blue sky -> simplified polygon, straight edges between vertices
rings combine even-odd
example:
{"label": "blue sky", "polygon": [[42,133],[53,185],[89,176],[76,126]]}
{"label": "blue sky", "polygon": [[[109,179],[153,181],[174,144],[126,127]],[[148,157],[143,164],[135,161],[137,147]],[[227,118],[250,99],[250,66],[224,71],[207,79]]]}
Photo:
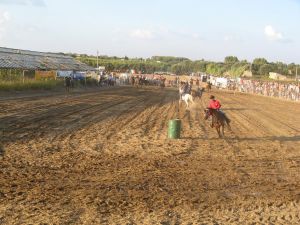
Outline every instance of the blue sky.
{"label": "blue sky", "polygon": [[187,57],[193,59],[203,59],[221,61],[228,55],[234,55],[242,59],[251,60],[256,57],[264,57],[270,61],[279,61],[300,63],[300,0],[146,0],[30,0],[0,0],[0,46],[7,47],[43,51],[87,53],[95,55],[98,49],[100,54],[109,55],[136,57],[149,57],[155,55],[166,55]]}

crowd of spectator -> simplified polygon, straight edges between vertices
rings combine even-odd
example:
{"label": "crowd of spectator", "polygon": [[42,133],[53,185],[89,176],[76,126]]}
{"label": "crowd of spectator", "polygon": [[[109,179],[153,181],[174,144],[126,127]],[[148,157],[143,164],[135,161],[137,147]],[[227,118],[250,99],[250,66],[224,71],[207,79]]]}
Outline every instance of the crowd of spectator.
{"label": "crowd of spectator", "polygon": [[284,83],[273,81],[262,81],[252,80],[242,79],[238,79],[235,83],[231,83],[229,86],[230,89],[236,89],[242,92],[256,94],[258,94],[266,96],[275,97],[283,99],[296,101],[300,101],[300,85],[296,83]]}

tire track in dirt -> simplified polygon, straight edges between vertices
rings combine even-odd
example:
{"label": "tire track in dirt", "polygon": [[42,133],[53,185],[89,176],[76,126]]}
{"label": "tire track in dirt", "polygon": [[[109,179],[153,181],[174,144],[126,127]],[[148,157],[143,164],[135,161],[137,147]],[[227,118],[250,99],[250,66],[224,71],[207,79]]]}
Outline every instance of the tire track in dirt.
{"label": "tire track in dirt", "polygon": [[[235,112],[237,111],[231,111],[230,113],[230,117],[232,121],[236,126],[231,126],[233,127],[232,132],[231,131],[229,138],[226,134],[224,141],[228,146],[229,148],[234,150],[235,157],[239,157],[241,160],[246,156],[243,150],[241,150],[247,146],[244,145],[244,141],[238,136],[243,135],[247,137],[248,137],[249,131],[250,130],[255,131],[260,133],[260,135],[257,135],[257,133],[253,133],[258,137],[266,135],[264,127],[261,124],[257,123],[252,123],[256,120],[250,119],[248,115],[245,115],[245,113],[241,111]],[[237,174],[240,174],[241,180],[242,183],[246,183],[247,179],[248,181],[250,176],[249,172],[249,169],[243,166],[244,165],[238,166],[237,165],[234,167]],[[234,166],[235,163],[235,158],[230,157],[229,160]]]}
{"label": "tire track in dirt", "polygon": [[[5,129],[3,141],[5,142],[11,140],[6,136],[13,136],[15,141],[18,139],[22,139],[27,137],[27,135],[23,135],[26,131],[27,130],[31,130],[37,128],[40,132],[43,130],[41,126],[49,124],[49,120],[47,119],[51,118],[57,120],[54,122],[57,122],[68,117],[78,113],[82,113],[84,112],[85,113],[80,115],[84,117],[82,117],[81,120],[85,117],[92,115],[97,112],[106,111],[104,110],[118,105],[124,102],[123,100],[119,100],[121,101],[113,102],[108,103],[110,102],[101,103],[91,106],[83,108],[79,106],[74,109],[71,111],[54,112],[53,114],[51,113],[38,118],[33,117],[29,120],[25,121],[21,124],[20,124],[14,129],[9,130]],[[65,125],[69,125],[71,127],[69,124],[73,123],[76,128],[77,123],[75,123],[77,119],[73,119],[67,124],[65,123],[63,129],[64,127],[65,132],[69,132],[70,130],[69,128],[65,126]],[[102,107],[100,106],[105,106],[105,108],[97,109],[97,107]],[[92,111],[88,111],[92,109],[95,109]],[[124,101],[130,101],[128,99]],[[18,138],[18,135],[22,136]]]}
{"label": "tire track in dirt", "polygon": [[[36,99],[39,101],[32,103],[31,103],[30,108],[28,105],[21,107],[17,106],[19,105],[26,104],[26,102],[20,102],[22,103],[10,101],[11,102],[7,103],[7,106],[10,106],[12,104],[16,105],[17,107],[10,109],[10,111],[6,111],[6,113],[14,112],[14,111],[18,110],[18,111],[22,111],[23,114],[29,113],[30,114],[41,109],[45,109],[51,107],[56,107],[63,104],[69,104],[75,102],[80,102],[80,98],[84,99],[84,98],[95,95],[95,93],[91,93],[93,94],[87,94],[79,96],[73,96],[75,95],[69,96],[62,96],[62,99],[57,100],[60,102],[50,103],[42,103],[46,101],[45,100],[44,98],[42,101],[41,98]],[[18,114],[18,112],[16,113],[10,114],[11,118],[13,116],[17,116]],[[46,99],[47,100],[51,101],[53,99]],[[85,102],[87,102],[90,100],[86,100],[85,98]],[[39,104],[38,106],[34,106],[32,105],[37,105],[35,104]],[[25,118],[23,117],[19,117],[19,119]],[[51,96],[54,99],[56,99],[55,97]],[[0,122],[2,122],[2,119],[0,119]],[[29,101],[32,102],[30,98]],[[14,122],[16,121],[12,121],[10,122]]]}
{"label": "tire track in dirt", "polygon": [[[260,113],[264,115],[265,115],[265,117],[269,119],[271,123],[275,123],[274,122],[278,124],[279,125],[278,127],[283,128],[283,126],[288,128],[288,129],[292,130],[296,133],[300,133],[300,129],[296,128],[295,127],[290,125],[286,123],[284,123],[279,120],[273,116],[272,115],[272,114],[266,112],[268,111],[263,111],[263,109]],[[286,117],[286,115],[283,116]],[[277,128],[278,131],[279,128]]]}
{"label": "tire track in dirt", "polygon": [[173,104],[172,102],[168,103],[170,100],[174,98],[173,95],[173,91],[170,95],[166,95],[165,92],[160,92],[159,99],[158,97],[159,101],[154,107],[154,108],[149,111],[148,110],[146,115],[145,113],[145,118],[141,118],[141,123],[135,127],[139,127],[143,129],[143,136],[154,137],[155,141],[156,140],[160,139],[160,137],[164,129],[163,128],[165,127],[167,118],[169,118],[174,115],[174,110],[172,110]]}
{"label": "tire track in dirt", "polygon": [[[165,135],[165,129],[166,121],[164,121],[175,113],[173,102],[169,102],[174,98],[173,92],[169,94],[165,94],[164,92],[158,92],[158,95],[152,96],[147,96],[147,99],[151,99],[153,100],[144,104],[146,109],[137,116],[130,124],[126,123],[126,133],[123,132],[124,128],[119,131],[114,135],[114,139],[121,140],[114,143],[114,142],[105,144],[108,145],[111,143],[112,147],[115,144],[119,146],[121,144],[125,141],[127,142],[136,142],[137,147],[137,149],[144,150],[153,149],[156,144],[155,143],[159,141],[161,135]],[[130,139],[132,135],[135,138]],[[135,141],[139,138],[139,142]],[[153,107],[147,108],[149,106]],[[123,138],[127,138],[127,140]]]}
{"label": "tire track in dirt", "polygon": [[[12,131],[13,133],[9,135],[15,135],[19,133],[24,133],[25,129],[31,130],[33,129],[32,124],[34,124],[41,131],[43,126],[51,124],[51,122],[49,122],[49,118],[53,120],[50,121],[55,124],[60,122],[65,119],[74,115],[80,113],[80,120],[83,121],[86,117],[91,116],[95,113],[97,113],[118,105],[124,102],[130,101],[134,101],[127,98],[126,97],[124,101],[120,100],[116,102],[110,100],[115,96],[108,95],[106,101],[87,107],[83,108],[81,104],[77,105],[74,107],[69,108],[69,106],[64,106],[54,111],[42,116],[35,118],[35,114],[27,120],[22,122],[21,124],[19,123],[17,127],[18,130],[14,132],[13,128]],[[64,123],[63,127],[58,123],[58,129],[60,127],[67,130],[71,130],[65,127],[66,125],[72,129],[72,124],[76,124],[77,118]],[[96,108],[105,106],[105,108],[98,109]],[[41,121],[45,121],[41,123],[36,123]],[[5,128],[6,130],[10,128]],[[145,92],[141,92],[141,94],[143,93]],[[52,129],[53,125],[52,123]]]}
{"label": "tire track in dirt", "polygon": [[[240,104],[239,104],[238,100],[234,99],[234,102],[231,98],[230,101],[232,103],[230,104],[228,104],[229,100],[227,94],[225,97],[225,95],[220,98],[223,101],[220,101],[228,107],[224,108],[224,112],[230,117],[232,121],[231,124],[236,122],[240,125],[238,126],[233,126],[233,130],[237,128],[243,128],[245,132],[244,132],[241,130],[238,131],[242,131],[241,134],[246,133],[250,130],[249,126],[252,126],[252,120],[247,117],[246,115],[242,114],[242,110],[238,111],[238,113],[236,113],[236,110],[229,110],[225,109],[227,108],[231,109],[231,104],[242,105]],[[242,117],[244,118],[240,118],[240,115],[244,116]],[[253,126],[252,129],[254,128]]]}
{"label": "tire track in dirt", "polygon": [[[283,112],[279,111],[276,112],[277,118],[274,117],[271,108],[269,108],[267,109],[262,110],[260,109],[255,112],[259,112],[260,116],[260,117],[256,116],[256,120],[254,121],[260,121],[259,124],[260,124],[265,121],[268,121],[268,127],[272,126],[271,127],[276,133],[278,130],[282,130],[283,126],[284,126],[295,132],[300,132],[300,129],[296,127],[286,123],[281,122],[278,118],[278,117],[281,118],[287,117],[287,112],[285,109]],[[238,103],[237,105],[243,105],[245,101],[245,100],[243,100],[241,96],[237,97],[230,96],[226,96],[226,98]],[[258,104],[257,101],[250,99],[250,98],[246,100],[249,102],[249,104],[254,104],[252,105]],[[251,116],[255,116],[257,114],[251,113]],[[264,115],[263,118],[261,116]],[[263,127],[266,128],[266,126]],[[294,115],[293,113],[292,116]]]}
{"label": "tire track in dirt", "polygon": [[[199,150],[197,149],[196,148],[196,142],[193,137],[194,137],[194,130],[195,126],[194,126],[191,114],[194,111],[187,110],[184,104],[183,103],[179,105],[179,112],[178,116],[181,121],[182,126],[181,135],[181,139],[179,140],[184,140],[184,142],[181,141],[178,143],[181,147],[181,151],[173,153],[172,152],[172,157],[176,158],[177,161],[181,162],[191,156],[193,152]],[[183,125],[187,123],[187,126]]]}
{"label": "tire track in dirt", "polygon": [[[246,163],[245,158],[244,160],[245,155],[242,159],[242,163],[235,165],[236,171],[243,174],[242,179],[243,184],[254,174],[258,175],[262,177],[268,176],[269,177],[276,180],[284,180],[283,174],[286,174],[283,164],[287,164],[287,160],[285,160],[281,163],[277,162],[277,160],[271,160],[270,163],[262,163],[258,164],[260,161],[254,161],[253,164]],[[258,138],[264,138],[271,134],[272,135],[276,133],[276,129],[270,129],[270,126],[267,127],[262,125],[263,124],[257,121],[263,117],[260,117],[256,114],[252,113],[248,115],[247,111],[242,111],[238,113],[231,112],[231,115],[235,114],[234,118],[234,122],[239,122],[240,127],[249,128],[247,129],[255,131],[254,135]],[[271,121],[270,117],[265,113],[263,119],[266,120],[265,117]],[[240,134],[246,133],[241,131],[241,129],[238,129]],[[240,142],[242,144],[238,137],[234,137]],[[245,125],[245,121],[247,121],[247,125]],[[277,145],[274,142],[273,145]],[[281,188],[278,185],[277,188]],[[271,173],[267,171],[272,171]],[[281,186],[282,188],[282,183]]]}
{"label": "tire track in dirt", "polygon": [[153,133],[153,129],[155,129],[158,119],[160,116],[159,112],[161,111],[162,103],[163,102],[159,103],[157,107],[155,106],[151,108],[147,114],[145,119],[144,119],[142,124],[144,124],[144,129],[143,127],[144,132],[143,135],[145,136],[149,136],[152,131]]}
{"label": "tire track in dirt", "polygon": [[173,154],[175,157],[179,157],[180,160],[185,160],[188,158],[186,157],[190,157],[195,153],[197,153],[197,155],[203,146],[203,144],[209,149],[213,149],[211,141],[210,142],[211,135],[216,134],[214,130],[208,131],[206,121],[200,116],[200,112],[204,111],[204,106],[201,98],[200,100],[194,103],[197,104],[192,107],[191,111],[185,111],[185,114],[180,117],[184,118],[182,122],[188,124],[188,129],[185,129],[185,132],[183,132],[184,138],[188,143],[186,146],[186,150],[179,153]]}
{"label": "tire track in dirt", "polygon": [[[119,133],[127,127],[132,125],[130,124],[133,123],[134,120],[139,119],[140,121],[141,114],[144,113],[144,110],[147,106],[155,103],[155,101],[147,96],[142,98],[137,102],[139,103],[134,103],[134,105],[126,110],[119,114],[115,119],[117,122],[118,123],[114,126],[117,126],[118,130],[117,133],[113,132],[111,132],[107,135],[107,139],[109,139],[114,135],[118,134]],[[125,112],[127,114],[131,112],[135,112],[128,117],[130,118],[122,118],[122,120],[121,122],[119,121]],[[154,113],[159,107],[155,105],[151,113]],[[143,106],[140,111],[135,109],[141,106]],[[112,128],[114,127],[112,124]],[[114,130],[113,128],[112,131]]]}
{"label": "tire track in dirt", "polygon": [[0,99],[0,104],[1,106],[2,102],[15,101],[19,101],[24,102],[24,99],[27,99],[31,101],[40,100],[41,98],[45,99],[50,98],[56,98],[62,96],[74,96],[78,97],[86,95],[91,95],[104,92],[111,93],[121,92],[132,89],[131,88],[131,87],[125,86],[123,86],[119,87],[102,88],[90,89],[78,89],[67,94],[65,90],[60,90],[48,92],[44,93],[43,91],[37,91],[34,93],[27,93],[26,95],[26,92],[22,93],[23,96],[11,96],[11,94],[8,95],[10,96],[1,96]]}
{"label": "tire track in dirt", "polygon": [[[143,104],[146,99],[145,97],[139,97],[141,98],[134,99],[130,99],[125,101],[123,100],[120,101],[115,104],[110,105],[107,107],[97,110],[97,113],[101,112],[105,114],[97,114],[94,112],[88,114],[91,114],[91,117],[87,117],[90,115],[84,115],[85,120],[85,124],[89,124],[89,123],[93,122],[93,124],[97,124],[97,123],[106,119],[107,115],[105,115],[109,112],[105,112],[108,111],[115,116],[111,119],[115,121],[115,123],[110,123],[111,132],[107,133],[106,131],[106,139],[109,139],[114,133],[113,131],[115,127],[119,130],[123,128],[123,126],[124,126],[132,120],[134,116],[130,115],[128,119],[126,115],[126,121],[122,122],[118,121],[120,120],[118,119],[125,115],[122,114],[128,115],[130,112],[134,112],[136,107],[138,107]],[[114,106],[115,107],[119,107],[114,110]],[[119,109],[122,108],[125,107],[125,109]],[[139,113],[141,112],[137,112],[137,114]],[[88,130],[84,130],[87,131],[88,133]],[[95,128],[90,128],[93,129]]]}
{"label": "tire track in dirt", "polygon": [[[29,115],[35,115],[34,113],[39,109],[47,109],[52,106],[57,110],[61,110],[56,106],[63,105],[68,105],[72,106],[72,103],[80,103],[84,100],[84,103],[92,103],[97,102],[106,98],[109,96],[112,97],[119,93],[120,91],[116,88],[114,93],[112,90],[106,90],[105,95],[98,95],[104,93],[102,92],[83,93],[79,95],[71,95],[66,97],[65,95],[60,96],[64,99],[59,99],[60,102],[51,103],[40,106],[33,107],[32,104],[29,108],[28,103],[29,102],[23,102],[20,104],[25,104],[27,105],[23,108],[13,108],[12,112],[13,111],[18,110],[18,112],[13,114],[8,117],[7,116],[0,120],[1,123],[16,123],[25,118]],[[8,104],[8,106],[15,105],[19,105],[13,101],[6,104]],[[48,96],[52,98],[47,100],[54,100],[56,96]],[[44,102],[45,100],[37,97],[38,102],[39,101],[43,101]],[[20,110],[21,112],[22,110],[22,115],[26,115],[22,116],[18,115]],[[11,118],[12,117],[11,121],[7,118]],[[43,112],[38,111],[39,114]],[[14,119],[15,116],[19,116],[18,117]],[[89,98],[90,99],[86,99],[88,96]]]}
{"label": "tire track in dirt", "polygon": [[[51,101],[55,100],[55,103],[49,103],[47,104],[45,100],[41,98],[39,98],[37,102],[31,103],[30,107],[28,106],[28,102],[22,102],[21,105],[25,104],[27,105],[23,108],[17,107],[10,111],[22,111],[22,115],[27,113],[31,114],[38,110],[39,109],[46,109],[52,106],[56,107],[63,104],[72,105],[72,103],[79,103],[83,101],[85,102],[83,103],[92,103],[96,101],[102,100],[108,97],[106,96],[113,96],[118,93],[116,92],[117,93],[107,91],[106,93],[105,91],[105,95],[98,95],[102,93],[103,92],[94,93],[96,92],[89,93],[85,93],[80,95],[76,95],[60,96],[63,98],[58,99],[54,98],[48,99],[47,100]],[[12,101],[7,103],[9,106],[13,105],[17,105],[19,104]],[[23,117],[18,117],[18,120],[25,118]],[[35,105],[38,104],[40,105],[34,107],[33,105]],[[18,114],[16,114],[11,115],[14,116]],[[17,121],[13,121],[11,122],[15,122]],[[41,103],[42,105],[39,104]]]}
{"label": "tire track in dirt", "polygon": [[[165,139],[167,138],[166,135],[166,129],[168,122],[172,115],[174,115],[175,111],[174,105],[172,104],[168,104],[168,105],[164,107],[163,106],[161,110],[162,112],[163,113],[159,115],[163,115],[160,120],[160,124],[159,122],[158,125],[155,138],[156,140],[160,140],[162,136],[165,136],[164,140]],[[173,107],[174,109],[172,109]]]}
{"label": "tire track in dirt", "polygon": [[[46,119],[51,116],[52,117],[54,117],[58,115],[66,115],[71,114],[68,112],[64,114],[63,114],[65,111],[71,107],[72,111],[73,109],[75,114],[76,113],[86,110],[85,109],[91,108],[90,107],[82,108],[82,105],[80,104],[73,106],[68,104],[66,105],[61,106],[63,107],[56,108],[52,115],[49,111],[47,114],[41,114],[43,115],[37,118],[36,117],[40,115],[40,113],[31,115],[27,120],[20,122],[20,119],[23,119],[21,118],[19,118],[14,121],[9,121],[9,123],[18,122],[17,126],[23,127],[25,123],[26,124],[34,122],[32,121],[37,122]],[[14,127],[14,125],[12,125],[7,127],[8,129],[12,127]],[[91,107],[95,107],[99,105],[98,103],[97,105],[91,106]],[[78,101],[76,102],[80,103],[82,102]],[[106,103],[104,103],[100,103],[103,105]],[[77,108],[79,108],[80,109],[76,111]],[[108,102],[110,101],[105,102],[107,103]],[[65,102],[63,103],[68,103],[66,102]],[[6,118],[5,118],[3,119],[8,119]],[[75,108],[72,108],[73,107]]]}
{"label": "tire track in dirt", "polygon": [[153,106],[149,109],[141,119],[141,123],[136,125],[137,128],[141,126],[144,132],[143,131],[143,136],[149,136],[150,131],[151,133],[151,127],[152,129],[157,126],[155,125],[158,119],[159,113],[156,112],[160,111],[164,103],[163,102],[165,98],[166,97],[162,95],[162,93],[161,92],[159,96],[160,100],[159,103]]}
{"label": "tire track in dirt", "polygon": [[[239,118],[242,116],[246,117],[245,120],[248,121],[248,128],[251,127],[255,132],[251,134],[254,135],[256,139],[260,139],[269,142],[273,140],[272,144],[276,149],[280,148],[287,149],[287,145],[294,149],[292,142],[288,143],[284,142],[288,137],[293,137],[290,135],[297,135],[297,131],[295,134],[295,127],[282,122],[279,116],[276,119],[264,111],[259,110],[255,113],[248,110],[244,111],[240,111],[238,116],[235,118]],[[241,102],[242,104],[242,100],[237,100]],[[282,118],[286,117],[285,114]]]}
{"label": "tire track in dirt", "polygon": [[[203,135],[206,140],[210,139],[209,138],[209,133],[205,125],[206,125],[205,123],[204,116],[201,117],[202,119],[201,121],[203,122],[200,122],[200,116],[199,112],[197,109],[195,117],[201,130],[203,131]],[[200,108],[200,112],[203,112],[205,110],[204,105],[202,101],[202,97],[200,100],[201,101]]]}
{"label": "tire track in dirt", "polygon": [[[232,131],[229,134],[229,136],[225,135],[224,141],[230,146],[232,147],[236,155],[237,154],[242,154],[241,148],[240,145],[242,144],[242,140],[241,136],[245,136],[247,139],[249,136],[249,131],[251,130],[253,131],[252,136],[254,135],[257,139],[258,138],[267,134],[267,132],[266,134],[262,128],[265,128],[260,125],[261,124],[257,124],[251,123],[254,121],[242,113],[238,113],[232,112],[230,114]],[[261,134],[257,134],[258,131]]]}
{"label": "tire track in dirt", "polygon": [[[162,135],[166,137],[166,131],[165,129],[167,124],[167,120],[173,116],[175,112],[172,108],[174,108],[173,102],[174,96],[173,92],[167,94],[163,91],[159,93],[161,97],[160,97],[157,105],[155,107],[157,108],[153,111],[147,112],[145,120],[142,119],[142,121],[146,121],[139,124],[138,125],[143,131],[141,135],[145,137],[148,141],[148,139],[156,141],[160,140]],[[146,145],[144,143],[144,149]]]}
{"label": "tire track in dirt", "polygon": [[[261,125],[259,118],[255,123],[256,115],[263,119],[268,116],[255,111],[257,105],[250,103],[240,105],[248,111],[228,111],[235,127],[233,134],[224,131],[229,143],[222,139],[218,139],[216,131],[209,128],[208,123],[201,119],[201,105],[182,119],[185,127],[182,133],[184,138],[177,140],[165,140],[166,121],[178,113],[170,91],[158,96],[158,92],[142,94],[129,89],[130,100],[119,105],[98,113],[92,113],[100,107],[83,112],[86,116],[82,117],[78,114],[69,117],[60,125],[51,119],[47,127],[57,126],[62,129],[55,141],[51,141],[51,137],[42,136],[27,143],[15,143],[7,147],[6,155],[1,160],[1,175],[0,206],[1,220],[8,224],[52,223],[63,224],[71,223],[88,224],[205,224],[243,224],[247,223],[280,224],[296,224],[299,220],[299,186],[300,162],[299,151],[288,152],[277,147],[273,140],[265,137],[271,134],[276,137],[275,131],[268,127],[268,122]],[[65,132],[63,126],[78,117],[78,123],[71,131]],[[52,148],[60,144],[61,149],[54,154],[48,153],[45,146]],[[97,152],[96,143],[107,143],[106,151]],[[232,106],[237,104],[224,94],[224,105]],[[118,95],[109,99],[115,103],[119,101]],[[238,147],[240,152],[236,154],[231,145]],[[157,132],[161,133],[158,139],[149,139],[156,136]],[[185,112],[181,109],[179,117],[183,118]],[[279,120],[284,123],[284,117],[279,116]],[[296,144],[300,142],[296,139],[290,142]],[[278,152],[273,152],[273,147],[277,148]],[[283,131],[290,130],[284,126]],[[284,141],[283,146],[289,146]]]}
{"label": "tire track in dirt", "polygon": [[[111,113],[115,115],[111,123],[109,120],[109,131],[98,135],[96,139],[102,139],[107,140],[105,143],[101,144],[101,149],[105,148],[111,145],[114,146],[116,138],[117,140],[119,135],[123,133],[124,129],[129,130],[133,129],[134,130],[141,129],[145,123],[140,121],[147,120],[149,110],[145,110],[148,106],[155,105],[150,112],[152,114],[153,110],[155,111],[160,107],[157,107],[157,101],[160,97],[159,95],[154,98],[149,97],[152,94],[147,92],[146,95],[139,98],[132,102],[132,104],[128,104],[125,109],[119,112]],[[97,129],[92,127],[91,130]],[[114,138],[111,140],[109,139]],[[89,131],[84,131],[87,132]]]}

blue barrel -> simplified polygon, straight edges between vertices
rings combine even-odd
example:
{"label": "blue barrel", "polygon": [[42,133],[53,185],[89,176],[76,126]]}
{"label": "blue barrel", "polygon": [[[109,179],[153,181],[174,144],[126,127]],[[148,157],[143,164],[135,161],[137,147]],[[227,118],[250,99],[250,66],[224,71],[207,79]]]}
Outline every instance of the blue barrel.
{"label": "blue barrel", "polygon": [[170,120],[168,124],[168,138],[171,139],[178,139],[180,138],[181,124],[181,120],[177,119],[173,120]]}

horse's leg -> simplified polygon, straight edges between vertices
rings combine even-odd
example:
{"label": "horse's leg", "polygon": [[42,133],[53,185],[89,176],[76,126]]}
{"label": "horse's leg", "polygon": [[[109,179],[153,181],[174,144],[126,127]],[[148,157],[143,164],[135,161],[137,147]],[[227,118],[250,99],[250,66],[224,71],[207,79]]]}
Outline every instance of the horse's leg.
{"label": "horse's leg", "polygon": [[219,138],[221,138],[220,127],[219,125],[216,125],[216,129],[219,136]]}
{"label": "horse's leg", "polygon": [[190,99],[192,103],[193,105],[194,103],[194,101],[192,95]]}
{"label": "horse's leg", "polygon": [[227,123],[227,120],[226,122],[227,126],[230,132],[232,130],[230,125],[231,124]]}
{"label": "horse's leg", "polygon": [[189,108],[189,104],[187,99],[183,100],[185,101],[187,108],[188,110]]}
{"label": "horse's leg", "polygon": [[181,100],[180,98],[178,106],[180,107],[182,101]]}
{"label": "horse's leg", "polygon": [[222,136],[224,137],[225,136],[224,133],[224,125],[223,123],[221,127],[222,129]]}

